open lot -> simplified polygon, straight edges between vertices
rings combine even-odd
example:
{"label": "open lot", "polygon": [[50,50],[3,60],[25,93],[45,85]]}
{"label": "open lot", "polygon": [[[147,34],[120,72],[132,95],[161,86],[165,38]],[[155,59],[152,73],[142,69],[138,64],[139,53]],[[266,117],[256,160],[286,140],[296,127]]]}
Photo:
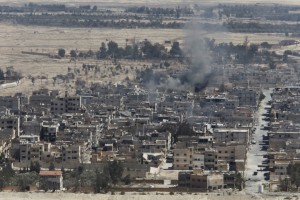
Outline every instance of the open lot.
{"label": "open lot", "polygon": [[[21,51],[51,53],[56,54],[59,48],[65,48],[67,53],[72,49],[77,49],[83,51],[93,50],[98,52],[101,42],[112,40],[116,41],[120,45],[125,46],[125,40],[128,38],[135,38],[136,43],[147,38],[153,42],[158,42],[162,43],[167,38],[176,38],[184,34],[184,30],[173,31],[175,30],[129,29],[95,29],[91,30],[86,29],[45,27],[23,26],[8,24],[0,24],[0,49],[1,57],[0,66],[3,70],[8,66],[13,66],[16,71],[21,72],[24,77],[33,76],[44,76],[48,77],[48,81],[36,81],[36,85],[31,83],[31,79],[25,78],[22,83],[16,88],[11,88],[1,91],[1,95],[11,95],[17,92],[21,92],[30,93],[32,90],[47,86],[50,89],[71,89],[65,84],[56,84],[54,88],[52,77],[61,74],[66,74],[69,68],[81,68],[82,63],[98,64],[101,68],[101,74],[106,76],[95,77],[90,75],[83,77],[87,81],[98,81],[115,83],[128,77],[132,79],[134,75],[130,72],[125,77],[124,73],[119,73],[119,76],[109,76],[109,68],[114,67],[110,61],[83,60],[75,62],[68,59],[53,59],[46,56],[42,56],[22,54]],[[122,61],[122,67],[129,70],[131,66],[135,69],[151,63],[143,62],[136,62]],[[75,83],[68,83],[72,87]]]}

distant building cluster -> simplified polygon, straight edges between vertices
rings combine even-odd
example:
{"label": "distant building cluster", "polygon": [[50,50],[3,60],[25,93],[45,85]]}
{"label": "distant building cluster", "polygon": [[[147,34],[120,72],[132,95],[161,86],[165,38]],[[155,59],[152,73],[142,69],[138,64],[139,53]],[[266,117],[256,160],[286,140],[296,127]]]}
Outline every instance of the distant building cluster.
{"label": "distant building cluster", "polygon": [[[115,160],[121,160],[131,176],[135,178],[150,178],[154,176],[153,169],[158,169],[182,171],[190,171],[197,170],[201,172],[207,171],[227,173],[231,171],[243,171],[245,167],[247,148],[251,141],[252,128],[254,121],[253,113],[259,104],[260,89],[234,88],[225,92],[212,91],[207,94],[195,94],[188,92],[177,92],[173,91],[169,93],[161,91],[150,92],[137,86],[129,87],[118,85],[113,86],[93,85],[88,92],[80,90],[77,95],[71,96],[66,92],[62,94],[56,90],[41,89],[33,92],[31,96],[21,94],[0,97],[0,134],[1,144],[0,151],[13,162],[14,167],[25,168],[37,160],[45,169],[52,163],[58,168],[72,169],[82,165],[92,168],[96,166],[100,166],[105,162]],[[178,179],[180,175],[169,179]]]}
{"label": "distant building cluster", "polygon": [[291,164],[300,164],[300,143],[299,139],[300,133],[300,125],[299,127],[300,119],[300,105],[299,101],[300,93],[300,87],[292,86],[288,87],[275,88],[272,95],[273,100],[270,103],[271,108],[270,115],[270,126],[268,127],[269,131],[267,136],[269,141],[268,156],[268,160],[267,166],[270,172],[270,185],[279,185],[281,181],[287,179],[291,178],[288,173],[288,169]]}

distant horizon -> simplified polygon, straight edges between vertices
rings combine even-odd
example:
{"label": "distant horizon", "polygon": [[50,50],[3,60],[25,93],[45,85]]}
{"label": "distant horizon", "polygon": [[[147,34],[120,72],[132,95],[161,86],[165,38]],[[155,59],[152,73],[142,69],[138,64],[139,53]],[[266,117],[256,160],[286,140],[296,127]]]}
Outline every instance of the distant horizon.
{"label": "distant horizon", "polygon": [[16,1],[8,0],[0,0],[0,5],[13,5],[20,6],[24,4],[32,2],[32,3],[51,4],[64,4],[72,6],[73,5],[82,5],[82,4],[110,6],[120,6],[149,5],[153,6],[158,5],[170,6],[174,5],[195,4],[195,3],[202,4],[217,4],[221,3],[236,4],[257,4],[255,3],[264,4],[270,4],[293,5],[300,5],[299,0],[283,0],[285,1],[279,0],[245,0],[241,1],[237,0],[183,0],[185,1],[179,0],[162,0],[164,1],[158,0],[14,0]]}

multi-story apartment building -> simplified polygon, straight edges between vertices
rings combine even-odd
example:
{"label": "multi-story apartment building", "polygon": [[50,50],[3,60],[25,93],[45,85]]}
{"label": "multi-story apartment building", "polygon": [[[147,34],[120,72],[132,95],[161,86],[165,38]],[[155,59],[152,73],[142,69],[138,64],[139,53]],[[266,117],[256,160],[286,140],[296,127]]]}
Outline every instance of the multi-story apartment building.
{"label": "multi-story apartment building", "polygon": [[152,153],[167,152],[167,141],[165,140],[156,140],[154,141],[144,141],[142,145],[143,149],[143,151]]}
{"label": "multi-story apartment building", "polygon": [[176,170],[187,170],[192,169],[193,157],[194,152],[194,148],[190,147],[191,148],[181,149],[174,149],[173,152],[174,156],[173,163],[173,168]]}
{"label": "multi-story apartment building", "polygon": [[225,142],[225,143],[229,142],[233,142],[241,144],[248,144],[250,141],[250,133],[249,129],[240,129],[226,128],[223,128],[219,129],[214,129],[213,133],[214,141],[214,142],[218,143],[222,143]]}
{"label": "multi-story apartment building", "polygon": [[242,145],[231,143],[233,144],[220,144],[217,146],[215,146],[216,152],[215,166],[214,168],[215,170],[224,171],[229,171],[227,170],[234,171],[242,171],[245,169],[246,151],[246,145]]}
{"label": "multi-story apartment building", "polygon": [[173,150],[174,155],[173,160],[173,168],[176,170],[184,170],[201,169],[212,170],[225,171],[232,170],[243,171],[245,166],[246,152],[246,145],[239,144],[235,143],[227,144],[221,144],[217,145],[213,148],[207,148],[203,151],[198,151],[193,147],[178,149]]}
{"label": "multi-story apartment building", "polygon": [[39,162],[43,161],[44,155],[45,154],[50,151],[50,148],[51,144],[49,143],[30,143],[27,141],[20,141],[19,147],[20,155],[20,164],[21,162],[23,166],[29,166],[31,162],[37,161]]}
{"label": "multi-story apartment building", "polygon": [[192,163],[192,168],[195,169],[203,169],[205,168],[205,164],[204,159],[205,161],[205,156],[203,152],[194,152],[193,155],[192,160],[193,158]]}
{"label": "multi-story apartment building", "polygon": [[204,162],[206,171],[207,170],[215,170],[215,166],[217,162],[217,153],[216,149],[212,148],[207,148],[204,153],[205,157]]}
{"label": "multi-story apartment building", "polygon": [[81,163],[81,146],[79,145],[72,145],[68,146],[63,146],[62,149],[62,159],[63,163],[65,162],[70,163],[74,163],[76,165]]}
{"label": "multi-story apartment building", "polygon": [[239,88],[235,88],[231,93],[236,96],[238,97],[239,101],[239,106],[251,106],[256,107],[258,103],[258,98],[259,96],[257,90],[251,89]]}
{"label": "multi-story apartment building", "polygon": [[51,100],[60,94],[58,90],[49,90],[45,88],[35,91],[33,91],[32,94],[29,99],[29,103],[32,105],[37,106],[49,106],[51,104]]}
{"label": "multi-story apartment building", "polygon": [[5,115],[7,116],[0,116],[0,129],[4,130],[5,129],[10,129],[15,131],[15,135],[18,136],[19,136],[20,132],[20,118],[17,116],[9,115]]}
{"label": "multi-story apartment building", "polygon": [[31,120],[30,120],[27,119],[23,122],[21,127],[23,131],[23,133],[33,135],[40,135],[41,129],[41,125],[39,121],[38,121],[34,118]]}
{"label": "multi-story apartment building", "polygon": [[71,113],[81,112],[82,106],[81,100],[81,96],[74,96],[72,97],[67,96],[58,98],[52,100],[50,108],[52,114],[56,114]]}
{"label": "multi-story apartment building", "polygon": [[20,110],[21,100],[20,102],[20,97],[14,96],[15,97],[7,96],[0,96],[0,106],[3,106],[13,111],[18,111]]}
{"label": "multi-story apartment building", "polygon": [[89,163],[90,161],[89,147],[88,147],[86,143],[82,144],[61,145],[62,164],[66,166],[77,166],[82,163]]}
{"label": "multi-story apartment building", "polygon": [[57,122],[43,122],[41,125],[41,130],[40,139],[44,141],[48,141],[52,142],[56,141],[58,130],[59,132],[59,128],[60,124]]}

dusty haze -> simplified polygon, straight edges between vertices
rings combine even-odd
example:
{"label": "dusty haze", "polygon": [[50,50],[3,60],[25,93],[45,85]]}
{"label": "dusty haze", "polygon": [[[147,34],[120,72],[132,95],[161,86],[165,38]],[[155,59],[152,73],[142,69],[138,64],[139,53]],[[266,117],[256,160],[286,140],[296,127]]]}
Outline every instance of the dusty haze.
{"label": "dusty haze", "polygon": [[0,4],[9,4],[11,5],[16,4],[14,5],[19,4],[19,5],[31,2],[38,3],[56,3],[72,5],[81,4],[93,4],[111,6],[115,6],[138,5],[165,5],[187,4],[202,3],[200,4],[223,3],[267,3],[274,4],[272,3],[283,4],[300,5],[300,4],[299,0],[283,0],[285,1],[279,0],[183,0],[162,0],[164,1],[158,0],[0,0]]}

